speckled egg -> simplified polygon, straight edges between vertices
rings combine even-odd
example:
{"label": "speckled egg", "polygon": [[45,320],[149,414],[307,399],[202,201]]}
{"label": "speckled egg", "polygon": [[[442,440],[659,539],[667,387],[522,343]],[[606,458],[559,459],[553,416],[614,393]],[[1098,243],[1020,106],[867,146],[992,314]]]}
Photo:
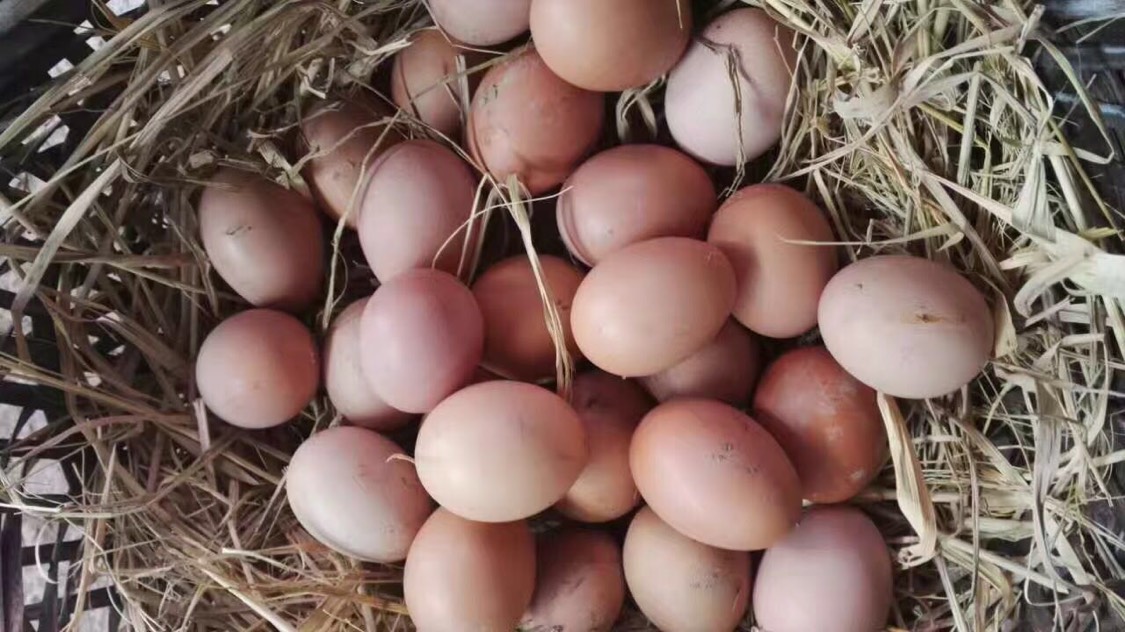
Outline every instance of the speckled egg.
{"label": "speckled egg", "polygon": [[641,611],[656,627],[665,632],[733,632],[747,610],[751,593],[751,561],[748,553],[715,548],[686,537],[658,517],[651,509],[646,507],[641,509],[632,520],[625,539],[622,554],[625,579],[630,592]]}
{"label": "speckled egg", "polygon": [[647,414],[635,432],[630,449],[630,462],[634,480],[644,500],[654,512],[678,531],[700,542],[725,549],[746,551],[765,549],[784,537],[797,521],[801,508],[801,490],[798,475],[779,444],[754,420],[731,406],[709,399],[677,399],[660,405]]}
{"label": "speckled egg", "polygon": [[397,562],[405,559],[416,534],[432,511],[433,505],[401,447],[375,432],[363,428],[339,426],[321,431],[302,443],[292,457],[286,476],[286,492],[290,506],[303,527],[319,541],[333,549],[355,558],[380,562]]}
{"label": "speckled egg", "polygon": [[775,437],[792,461],[801,479],[804,498],[817,503],[843,502],[853,497],[877,476],[888,450],[887,439],[874,391],[846,373],[824,348],[819,346],[796,349],[779,356],[765,371],[754,396],[753,417]]}
{"label": "speckled egg", "polygon": [[604,98],[602,94],[581,89],[565,82],[547,67],[533,47],[526,47],[512,53],[485,74],[474,96],[470,112],[467,137],[468,145],[477,162],[499,182],[505,185],[513,175],[533,195],[544,193],[562,183],[591,151],[600,137],[604,118]]}
{"label": "speckled egg", "polygon": [[609,632],[619,615],[625,599],[625,589],[619,545],[606,533],[582,528],[566,527],[541,536],[537,542],[536,559],[537,565],[535,594],[521,624],[524,630],[580,630],[588,632]]}
{"label": "speckled egg", "polygon": [[820,329],[827,349],[846,371],[872,388],[897,397],[916,398],[938,397],[957,390],[975,378],[991,358],[993,343],[993,322],[990,310],[982,294],[969,281],[947,266],[923,258],[891,255],[863,259],[841,270],[825,288],[819,304]]}

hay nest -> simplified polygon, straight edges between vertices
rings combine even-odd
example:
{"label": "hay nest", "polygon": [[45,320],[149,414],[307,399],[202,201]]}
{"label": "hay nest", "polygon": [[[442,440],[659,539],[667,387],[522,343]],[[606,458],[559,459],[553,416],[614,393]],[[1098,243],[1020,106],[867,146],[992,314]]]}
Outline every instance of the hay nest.
{"label": "hay nest", "polygon": [[[0,250],[21,278],[14,306],[14,352],[0,357],[3,377],[61,390],[67,414],[9,447],[0,492],[7,508],[77,526],[85,539],[74,618],[85,615],[84,589],[106,575],[115,584],[123,617],[138,630],[370,630],[407,628],[397,568],[360,564],[322,548],[297,527],[280,490],[289,453],[304,435],[339,421],[325,400],[314,401],[297,424],[263,434],[208,423],[192,382],[192,360],[204,333],[240,305],[215,282],[198,240],[194,204],[199,184],[220,164],[238,163],[300,190],[302,156],[292,153],[293,125],[315,102],[349,90],[371,90],[371,75],[429,18],[419,0],[328,1],[180,0],[156,4],[137,19],[120,19],[104,8],[95,29],[108,43],[48,87],[0,135],[0,155],[31,155],[54,114],[79,108],[95,110],[97,122],[50,178],[1,203],[4,237]],[[1125,540],[1104,517],[1122,509],[1109,470],[1125,456],[1106,430],[1118,399],[1113,380],[1125,361],[1125,259],[1110,253],[1120,220],[1094,190],[1085,166],[1110,159],[1071,146],[1026,53],[1036,46],[1066,62],[1046,40],[1037,12],[1024,2],[977,3],[958,0],[763,0],[760,5],[805,36],[782,144],[761,172],[809,191],[826,208],[848,258],[904,250],[950,263],[991,293],[998,333],[995,360],[972,386],[943,399],[909,403],[880,398],[894,462],[858,501],[876,517],[897,557],[895,627],[913,630],[1006,630],[1044,625],[1074,630],[1125,625],[1121,578]],[[36,496],[25,482],[46,453],[71,453],[82,465],[84,493],[61,504]],[[368,291],[342,228],[334,234],[333,288],[310,321],[322,330],[343,292]],[[621,96],[616,138],[647,139],[657,131],[660,85]],[[21,317],[29,308],[49,314],[54,336],[25,331]],[[36,361],[32,349],[47,338],[58,348],[58,370]],[[1098,113],[1071,71],[1080,106],[1105,135]],[[718,12],[735,2],[698,2],[701,12]],[[386,121],[419,136],[428,131],[402,121]],[[644,628],[634,613],[623,620],[622,629]]]}

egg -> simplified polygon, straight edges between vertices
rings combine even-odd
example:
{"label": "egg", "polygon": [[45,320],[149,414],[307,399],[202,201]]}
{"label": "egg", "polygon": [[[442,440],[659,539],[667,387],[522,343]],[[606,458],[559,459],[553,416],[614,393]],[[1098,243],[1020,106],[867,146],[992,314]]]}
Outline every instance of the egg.
{"label": "egg", "polygon": [[754,397],[753,416],[780,444],[793,463],[801,480],[804,498],[815,503],[843,502],[853,497],[875,478],[888,452],[887,440],[875,397],[875,392],[844,371],[823,347],[806,347],[787,352],[774,361],[765,371]]}
{"label": "egg", "polygon": [[361,203],[361,214],[357,228],[363,253],[376,277],[385,282],[408,269],[434,267],[456,275],[471,259],[465,252],[466,241],[471,244],[476,235],[469,231],[468,223],[473,211],[477,182],[468,165],[453,152],[438,143],[427,140],[410,140],[389,149],[373,169]]}
{"label": "egg", "polygon": [[715,189],[706,171],[686,155],[666,147],[644,144],[619,146],[599,153],[582,164],[564,184],[557,203],[557,221],[560,234],[569,251],[582,262],[593,266],[608,254],[633,243],[663,236],[703,238],[712,215],[717,206]]}
{"label": "egg", "polygon": [[892,572],[890,558],[883,539],[874,524],[859,510],[843,506],[812,507],[789,536],[766,552],[760,563],[753,596],[755,618],[761,628],[770,632],[805,632],[812,630],[839,632],[867,632],[884,629],[892,600]]}
{"label": "egg", "polygon": [[519,622],[533,595],[536,574],[535,545],[532,534],[524,522],[492,523],[472,522],[440,508],[430,516],[416,536],[406,561],[403,580],[405,602],[414,626],[421,632],[469,632],[513,630]]}
{"label": "egg", "polygon": [[662,1],[642,0],[532,0],[530,11],[530,28],[535,44],[549,67],[564,80],[585,89],[606,92],[617,92],[644,86],[665,74],[681,57],[691,36],[692,10],[689,0]]}
{"label": "egg", "polygon": [[861,260],[841,270],[825,288],[819,304],[819,317],[824,345],[845,370],[870,387],[896,397],[928,399],[956,391],[976,377],[990,359],[993,346],[993,322],[988,305],[983,296],[971,283],[952,269],[939,263],[916,257],[888,255]]}
{"label": "egg", "polygon": [[336,221],[344,217],[347,227],[357,227],[366,178],[383,153],[402,138],[397,131],[380,122],[389,114],[386,107],[373,100],[356,98],[342,101],[327,103],[316,108],[301,121],[300,129],[310,157],[303,173],[320,208]]}
{"label": "egg", "polygon": [[747,551],[767,548],[784,537],[796,522],[801,511],[801,490],[798,474],[775,439],[751,418],[729,405],[706,399],[677,399],[658,406],[645,416],[635,432],[630,449],[630,461],[633,478],[644,500],[653,511],[679,532],[702,543],[726,549]]}
{"label": "egg", "polygon": [[734,271],[721,251],[708,243],[681,237],[664,237],[637,243],[612,253],[588,274],[577,290],[571,308],[571,326],[577,346],[596,366],[610,373],[625,377],[645,376],[660,372],[682,361],[712,340],[724,325],[734,304],[736,287]]}
{"label": "egg", "polygon": [[410,39],[410,45],[396,54],[393,62],[391,76],[391,95],[394,103],[437,131],[449,137],[457,136],[462,126],[462,113],[463,81],[459,76],[457,57],[466,52],[466,71],[472,64],[466,51],[458,48],[438,30],[426,29],[414,33]]}
{"label": "egg", "polygon": [[320,221],[314,208],[305,198],[258,175],[227,168],[219,171],[203,191],[198,207],[201,240],[212,266],[222,279],[240,296],[254,306],[296,311],[303,309],[316,299],[322,286],[324,274],[323,247]]}
{"label": "egg", "polygon": [[404,452],[397,444],[373,431],[356,427],[338,426],[318,432],[301,444],[292,457],[286,475],[286,493],[290,507],[300,523],[318,541],[339,552],[363,560],[388,563],[404,560],[417,533],[434,508]]}
{"label": "egg", "polygon": [[656,374],[641,378],[640,382],[660,403],[679,397],[692,397],[714,399],[739,407],[748,403],[761,366],[761,351],[758,343],[752,334],[733,321],[728,320],[717,336],[703,347],[682,361]]}
{"label": "egg", "polygon": [[521,629],[532,631],[549,630],[592,632],[609,632],[621,611],[625,596],[620,547],[609,535],[601,532],[577,528],[564,528],[539,537],[536,550],[536,586],[531,603],[521,622]]}
{"label": "egg", "polygon": [[435,22],[447,33],[455,39],[473,46],[490,46],[508,41],[527,31],[529,27],[530,0],[428,0],[426,4]]}
{"label": "egg", "polygon": [[585,429],[589,451],[588,462],[577,479],[556,506],[560,513],[574,520],[593,523],[606,522],[623,516],[636,506],[639,496],[629,468],[629,447],[634,430],[641,419],[652,407],[652,401],[637,384],[596,370],[579,374],[573,381],[571,401]]}
{"label": "egg", "polygon": [[748,608],[751,591],[751,560],[747,553],[716,548],[693,540],[679,533],[647,507],[641,509],[631,521],[623,546],[623,569],[628,588],[641,611],[662,632],[730,632],[738,626]]}
{"label": "egg", "polygon": [[541,194],[562,183],[594,147],[600,136],[604,118],[604,97],[599,93],[583,90],[567,83],[550,71],[533,47],[526,47],[512,53],[486,73],[473,98],[468,124],[468,144],[477,162],[499,182],[505,183],[514,175],[531,194]]}
{"label": "egg", "polygon": [[369,299],[365,298],[352,303],[334,319],[327,333],[323,346],[324,384],[329,399],[338,412],[346,419],[356,425],[383,432],[392,431],[404,426],[414,418],[411,414],[395,409],[381,399],[363,375],[361,367],[361,347],[360,336],[361,316]]}
{"label": "egg", "polygon": [[428,412],[470,380],[482,357],[484,328],[480,310],[470,291],[453,276],[437,270],[417,269],[400,274],[379,288],[365,306],[360,325],[360,361],[363,375],[380,398],[398,410],[416,413]]}
{"label": "egg", "polygon": [[[706,26],[668,76],[665,98],[665,113],[668,127],[675,141],[683,150],[701,160],[721,166],[734,166],[762,155],[780,139],[787,101],[797,60],[793,31],[775,21],[759,8],[740,8],[722,14]],[[731,78],[731,63],[735,63],[738,80],[737,94]]]}
{"label": "egg", "polygon": [[[535,381],[554,377],[556,373],[556,349],[548,329],[544,303],[528,256],[520,255],[502,261],[488,268],[473,284],[472,291],[483,313],[486,331],[485,338],[484,362],[491,370],[508,377],[526,381]],[[544,280],[550,288],[560,319],[567,348],[573,357],[581,359],[570,330],[570,310],[574,295],[584,275],[564,260],[553,256],[539,255]]]}
{"label": "egg", "polygon": [[494,380],[467,387],[441,402],[423,422],[417,439],[415,458],[419,476],[426,489],[443,507],[467,519],[485,522],[503,522],[529,517],[551,506],[562,497],[578,477],[587,461],[587,443],[582,423],[571,406],[552,392],[531,384]]}
{"label": "egg", "polygon": [[252,309],[227,318],[210,332],[201,345],[196,359],[195,378],[200,397],[210,411],[228,423],[244,428],[259,429],[277,426],[297,416],[315,395],[319,384],[320,368],[316,346],[310,333],[300,321],[285,313],[266,309]]}
{"label": "egg", "polygon": [[779,184],[759,184],[743,188],[730,198],[714,215],[707,240],[722,250],[732,264],[738,279],[738,296],[732,315],[750,330],[765,336],[783,338],[798,336],[816,325],[818,303],[822,290],[837,269],[834,247],[793,242],[833,242],[833,234],[824,215],[812,201],[797,191]]}

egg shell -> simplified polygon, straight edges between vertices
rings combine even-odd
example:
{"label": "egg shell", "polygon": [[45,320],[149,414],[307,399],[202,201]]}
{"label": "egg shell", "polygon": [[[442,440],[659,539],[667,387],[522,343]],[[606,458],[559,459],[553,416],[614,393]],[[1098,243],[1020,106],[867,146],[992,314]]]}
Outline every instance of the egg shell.
{"label": "egg shell", "polygon": [[734,304],[736,287],[733,269],[721,251],[708,243],[681,237],[664,237],[634,244],[611,254],[588,274],[575,295],[571,310],[571,327],[578,347],[596,366],[614,375],[636,377],[658,373],[682,361],[714,339],[726,321]]}
{"label": "egg shell", "polygon": [[876,477],[888,451],[887,439],[873,390],[846,373],[823,347],[807,347],[784,353],[767,368],[756,391],[753,406],[753,416],[780,444],[793,463],[801,480],[804,498],[815,503],[843,502],[853,497]]}
{"label": "egg shell", "polygon": [[700,542],[725,549],[747,551],[767,548],[784,537],[796,522],[801,511],[801,488],[797,473],[777,442],[751,418],[731,406],[710,399],[676,399],[660,405],[645,416],[635,432],[630,450],[631,471],[638,489],[648,506],[679,532]]}
{"label": "egg shell", "polygon": [[[684,151],[706,162],[724,166],[734,166],[762,155],[780,139],[788,95],[797,59],[793,32],[775,21],[759,8],[741,8],[722,14],[706,26],[668,76],[665,98],[665,114],[670,133]],[[739,81],[738,101],[740,108],[736,110],[736,95],[729,68],[730,54],[735,56]]]}
{"label": "egg shell", "polygon": [[[504,376],[525,381],[536,381],[556,376],[556,348],[548,329],[544,306],[529,258],[523,254],[502,261],[488,268],[473,284],[472,291],[482,311],[486,328],[484,362],[490,369]],[[549,287],[559,314],[568,351],[578,361],[581,357],[570,330],[570,311],[574,295],[583,277],[583,273],[563,259],[540,254],[539,259],[544,279]]]}
{"label": "egg shell", "polygon": [[453,276],[439,270],[417,269],[402,273],[379,288],[365,306],[360,326],[361,362],[362,372],[378,396],[396,409],[416,413],[429,412],[443,399],[467,383],[480,363],[483,349],[484,329],[481,313],[470,291]]}
{"label": "egg shell", "polygon": [[636,383],[595,370],[579,374],[573,381],[571,401],[585,429],[589,448],[588,462],[575,482],[556,506],[560,513],[574,520],[593,523],[605,522],[619,518],[633,509],[640,499],[629,467],[629,447],[634,430],[641,419],[653,406],[652,401]]}
{"label": "egg shell", "polygon": [[228,423],[244,428],[259,429],[277,426],[297,416],[315,395],[319,384],[320,367],[316,346],[308,329],[292,316],[278,311],[263,309],[252,309],[227,318],[211,331],[200,347],[195,366],[196,384],[201,398],[209,410]]}
{"label": "egg shell", "polygon": [[599,153],[582,164],[565,183],[557,203],[557,221],[560,234],[570,252],[586,265],[595,265],[608,254],[633,243],[664,236],[703,238],[717,203],[715,189],[706,171],[685,154],[666,147],[644,144],[619,146]]}
{"label": "egg shell", "polygon": [[498,181],[505,184],[513,174],[531,194],[541,194],[562,183],[593,148],[600,137],[604,118],[604,95],[570,85],[552,73],[532,46],[509,54],[507,59],[490,69],[483,78],[473,98],[469,117],[468,144],[475,159]]}
{"label": "egg shell", "polygon": [[531,600],[535,584],[535,541],[525,522],[492,523],[472,522],[440,508],[430,516],[416,536],[406,561],[403,582],[404,598],[412,621],[420,632],[454,632],[507,631],[515,628]]}
{"label": "egg shell", "polygon": [[289,504],[299,522],[316,539],[334,550],[362,560],[388,563],[404,561],[416,534],[432,511],[433,506],[405,453],[397,444],[373,431],[358,427],[338,426],[317,433],[301,444],[292,457],[286,476],[286,492]]}
{"label": "egg shell", "polygon": [[529,27],[531,0],[428,0],[426,4],[435,22],[452,38],[473,46],[490,46],[508,41],[527,31]]}
{"label": "egg shell", "polygon": [[625,590],[620,547],[607,533],[572,527],[554,531],[538,539],[536,551],[536,588],[530,605],[521,622],[521,628],[527,630],[569,630],[587,632],[609,632],[620,613],[624,602]]}
{"label": "egg shell", "polygon": [[423,422],[416,443],[415,458],[419,476],[429,493],[445,508],[468,519],[486,522],[501,522],[526,518],[542,511],[558,501],[576,480],[587,461],[587,443],[582,423],[571,406],[552,392],[531,384],[505,381],[492,381],[467,387],[441,402]]}
{"label": "egg shell", "polygon": [[870,387],[896,397],[913,398],[937,397],[957,390],[972,380],[990,360],[993,346],[993,319],[984,297],[969,281],[947,266],[925,259],[907,256],[889,255],[863,259],[846,267],[835,276],[824,290],[819,305],[821,332],[826,347],[845,370]]}
{"label": "egg shell", "polygon": [[623,569],[628,588],[639,608],[652,623],[663,632],[721,632],[735,630],[748,608],[751,591],[751,561],[748,553],[720,549],[703,544],[682,535],[661,519],[646,506],[638,512],[631,522],[623,546]]}
{"label": "egg shell", "polygon": [[759,626],[770,632],[806,632],[810,630],[830,630],[834,632],[867,632],[884,629],[892,599],[892,572],[890,558],[883,539],[875,525],[860,510],[842,506],[823,506],[810,509],[789,536],[766,552],[761,561],[755,582],[753,601],[756,620]]}
{"label": "egg shell", "polygon": [[689,0],[653,2],[649,0],[532,0],[530,15],[530,28],[535,44],[549,67],[564,80],[588,90],[614,92],[641,87],[659,78],[675,65],[685,50],[692,31],[692,9]]}
{"label": "egg shell", "polygon": [[410,45],[396,54],[393,62],[391,76],[391,92],[394,103],[437,131],[450,137],[457,136],[462,126],[462,81],[458,74],[457,59],[462,53],[466,53],[466,70],[472,66],[466,50],[457,48],[440,30],[426,29],[414,33],[410,38]]}
{"label": "egg shell", "polygon": [[453,152],[438,143],[427,140],[413,140],[404,142],[389,150],[373,168],[362,202],[358,232],[363,253],[375,275],[384,282],[409,269],[434,267],[455,275],[460,271],[467,236],[471,244],[474,236],[467,223],[472,215],[477,182],[468,165]]}
{"label": "egg shell", "polygon": [[320,208],[336,221],[346,216],[345,223],[349,228],[357,228],[366,178],[383,153],[402,139],[395,129],[388,130],[385,123],[378,122],[389,115],[389,108],[373,100],[356,98],[326,103],[313,109],[301,122],[300,128],[307,150],[312,157],[304,170],[304,175]]}
{"label": "egg shell", "polygon": [[379,397],[362,373],[360,331],[362,313],[369,299],[364,298],[349,305],[334,319],[327,333],[323,346],[324,384],[330,401],[339,413],[350,422],[356,425],[383,432],[393,431],[404,426],[414,419],[413,415],[393,408]]}
{"label": "egg shell", "polygon": [[703,347],[677,364],[659,373],[641,378],[640,382],[658,401],[663,402],[679,397],[692,397],[714,399],[736,406],[744,406],[749,402],[762,362],[760,345],[751,333],[732,320],[728,320],[715,338]]}
{"label": "egg shell", "polygon": [[738,321],[754,332],[774,338],[786,338],[800,335],[816,325],[818,303],[821,292],[837,269],[835,247],[792,242],[832,242],[834,238],[824,214],[807,196],[784,185],[760,184],[741,189],[715,213],[708,235],[708,241],[721,249],[730,261],[738,278],[738,295],[733,314]]}
{"label": "egg shell", "polygon": [[321,290],[324,275],[323,246],[320,220],[314,208],[305,198],[256,174],[227,168],[218,171],[202,194],[198,208],[201,241],[211,263],[217,273],[237,294],[254,306],[299,311],[314,301]]}

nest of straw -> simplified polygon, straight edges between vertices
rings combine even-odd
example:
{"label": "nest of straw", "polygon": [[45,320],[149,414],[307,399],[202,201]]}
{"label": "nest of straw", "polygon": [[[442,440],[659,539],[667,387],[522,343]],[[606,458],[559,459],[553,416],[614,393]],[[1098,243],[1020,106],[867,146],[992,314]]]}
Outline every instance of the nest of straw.
{"label": "nest of straw", "polygon": [[[288,457],[303,436],[339,421],[326,399],[315,401],[294,425],[258,434],[208,422],[192,383],[192,361],[204,333],[242,306],[216,282],[198,240],[195,209],[199,184],[219,165],[238,163],[300,190],[302,156],[293,152],[294,124],[317,102],[352,90],[379,94],[372,77],[429,17],[419,0],[328,1],[179,0],[156,4],[137,19],[118,19],[99,2],[96,30],[108,43],[47,87],[0,135],[0,156],[31,155],[51,116],[78,108],[95,108],[98,120],[47,180],[0,199],[4,236],[0,249],[21,279],[15,301],[12,352],[0,356],[2,376],[61,391],[66,413],[8,448],[0,489],[5,507],[79,527],[85,542],[71,579],[78,587],[73,630],[87,612],[83,591],[104,576],[112,579],[122,617],[138,630],[372,630],[408,628],[396,567],[360,564],[328,551],[302,532],[286,506],[282,486]],[[1125,363],[1125,259],[1113,254],[1120,218],[1099,197],[1085,169],[1111,156],[1072,147],[1053,113],[1053,99],[1025,56],[1033,47],[1057,58],[1097,130],[1107,133],[1083,87],[1046,37],[1037,12],[1020,0],[984,4],[961,0],[763,0],[758,4],[805,36],[783,138],[775,155],[747,173],[721,174],[732,186],[744,177],[781,180],[806,189],[826,210],[849,258],[903,250],[950,263],[991,293],[998,333],[994,361],[973,385],[940,401],[902,402],[880,398],[894,461],[857,501],[877,519],[898,561],[892,627],[911,630],[1118,629],[1125,624],[1123,537],[1106,518],[1122,507],[1109,470],[1125,456],[1106,430],[1116,406],[1115,375]],[[46,453],[68,454],[81,465],[84,492],[60,504],[36,495],[24,482]],[[371,291],[347,232],[333,234],[333,288],[309,322],[321,331],[344,293]],[[653,139],[660,111],[660,84],[622,95],[609,141]],[[26,331],[20,318],[30,309],[48,314],[54,335]],[[58,368],[37,361],[31,349],[47,339],[57,348]],[[528,235],[528,223],[498,212],[491,220]],[[697,2],[701,14],[721,11],[735,0]],[[643,617],[626,615],[621,629],[643,629]],[[416,137],[428,130],[393,119]]]}

